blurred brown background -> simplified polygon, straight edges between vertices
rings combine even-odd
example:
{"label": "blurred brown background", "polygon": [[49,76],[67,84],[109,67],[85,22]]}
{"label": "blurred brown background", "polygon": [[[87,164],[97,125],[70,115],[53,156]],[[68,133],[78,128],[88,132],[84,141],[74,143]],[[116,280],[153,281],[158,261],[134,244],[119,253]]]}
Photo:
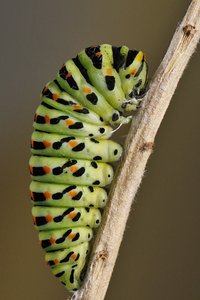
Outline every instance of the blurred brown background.
{"label": "blurred brown background", "polygon": [[[68,295],[65,289],[52,274],[44,262],[44,256],[38,242],[38,237],[32,225],[31,206],[28,195],[29,175],[28,171],[29,141],[32,130],[32,123],[34,112],[39,102],[39,95],[45,83],[54,78],[56,72],[63,62],[87,46],[104,42],[116,45],[126,44],[131,48],[142,49],[146,54],[149,64],[151,78],[166,50],[175,28],[183,16],[190,0],[150,0],[96,1],[33,0],[15,1],[10,0],[1,2],[1,58],[1,113],[1,237],[0,250],[1,258],[0,287],[2,300],[66,300]],[[179,85],[157,136],[155,149],[148,164],[147,171],[130,216],[118,259],[106,298],[118,300],[200,300],[200,253],[199,230],[200,226],[199,177],[200,158],[199,154],[200,104],[200,86],[199,82],[200,64],[200,54],[198,49],[189,64]]]}

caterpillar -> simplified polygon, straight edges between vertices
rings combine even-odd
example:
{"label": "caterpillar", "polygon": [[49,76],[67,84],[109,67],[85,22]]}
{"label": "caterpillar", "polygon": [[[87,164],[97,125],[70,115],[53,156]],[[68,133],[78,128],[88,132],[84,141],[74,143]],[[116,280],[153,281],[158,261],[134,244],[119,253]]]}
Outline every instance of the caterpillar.
{"label": "caterpillar", "polygon": [[39,238],[42,248],[46,251],[45,260],[51,268],[53,274],[71,291],[79,289],[82,283],[86,269],[91,240],[94,234],[94,229],[98,227],[101,221],[101,213],[108,199],[106,186],[111,184],[113,177],[113,169],[110,163],[119,160],[122,153],[122,146],[110,139],[114,128],[120,124],[127,124],[132,117],[126,112],[135,111],[139,106],[146,90],[147,82],[147,64],[142,51],[130,50],[127,46],[117,47],[107,44],[88,47],[79,53],[75,58],[67,60],[56,75],[55,79],[46,84],[41,95],[41,103],[36,111],[33,124],[34,130],[31,139],[31,150],[32,154],[29,165],[32,181],[30,185],[30,194],[33,205],[32,212],[34,224],[39,233]]}

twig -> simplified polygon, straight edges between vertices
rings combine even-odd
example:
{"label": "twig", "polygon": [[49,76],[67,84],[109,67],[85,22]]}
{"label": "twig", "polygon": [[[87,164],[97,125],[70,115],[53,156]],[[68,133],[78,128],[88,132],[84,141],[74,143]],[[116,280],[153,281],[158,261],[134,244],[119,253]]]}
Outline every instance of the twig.
{"label": "twig", "polygon": [[126,142],[123,157],[110,192],[110,201],[105,210],[101,226],[98,231],[91,256],[91,260],[83,287],[72,295],[71,300],[103,300],[107,290],[123,235],[133,199],[137,191],[142,179],[147,161],[152,151],[155,136],[166,111],[179,80],[186,66],[198,43],[200,36],[200,0],[193,0],[190,5],[186,14],[182,22],[177,28],[167,52],[152,81],[148,92],[145,97],[143,106],[132,123]]}

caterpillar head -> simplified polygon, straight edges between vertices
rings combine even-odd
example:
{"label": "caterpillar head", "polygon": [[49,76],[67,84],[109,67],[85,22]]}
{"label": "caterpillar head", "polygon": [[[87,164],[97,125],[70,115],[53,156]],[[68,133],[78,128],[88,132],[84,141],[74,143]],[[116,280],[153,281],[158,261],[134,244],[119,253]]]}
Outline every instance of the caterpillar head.
{"label": "caterpillar head", "polygon": [[120,53],[124,58],[124,62],[123,66],[119,69],[119,73],[123,90],[125,94],[126,99],[122,103],[122,109],[129,111],[137,109],[141,101],[141,99],[144,95],[146,91],[147,81],[147,73],[148,71],[146,62],[142,51],[133,50],[129,50],[129,48],[125,46],[120,48]]}
{"label": "caterpillar head", "polygon": [[[81,64],[83,65],[92,84],[101,94],[111,106],[123,115],[124,112],[136,110],[146,90],[147,78],[147,65],[142,51],[131,50],[126,46],[118,47],[106,44],[96,46],[92,46],[83,50],[78,54],[78,58]],[[112,120],[111,124],[125,123],[122,117],[116,120]],[[104,115],[106,109],[104,109]]]}

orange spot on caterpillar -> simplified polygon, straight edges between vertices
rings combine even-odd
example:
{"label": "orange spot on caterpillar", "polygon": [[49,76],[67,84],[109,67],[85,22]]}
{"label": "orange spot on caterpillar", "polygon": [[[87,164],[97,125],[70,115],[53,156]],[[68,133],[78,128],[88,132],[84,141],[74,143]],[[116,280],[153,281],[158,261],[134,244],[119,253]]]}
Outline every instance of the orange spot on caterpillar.
{"label": "orange spot on caterpillar", "polygon": [[55,239],[54,238],[50,238],[49,240],[51,244],[54,244],[55,243]]}
{"label": "orange spot on caterpillar", "polygon": [[96,54],[95,52],[95,56],[99,57],[103,54],[101,52],[97,52]]}
{"label": "orange spot on caterpillar", "polygon": [[82,107],[79,105],[74,105],[72,106],[73,110],[80,110]]}
{"label": "orange spot on caterpillar", "polygon": [[30,196],[31,200],[34,200],[33,193],[32,191],[29,191]]}
{"label": "orange spot on caterpillar", "polygon": [[33,168],[30,164],[29,166],[29,169],[31,174],[33,174]]}
{"label": "orange spot on caterpillar", "polygon": [[131,75],[135,75],[137,71],[136,69],[132,69],[130,72]]}
{"label": "orange spot on caterpillar", "polygon": [[78,145],[79,144],[75,141],[69,141],[68,143],[71,148],[72,146],[72,148]]}
{"label": "orange spot on caterpillar", "polygon": [[69,239],[73,239],[75,236],[76,235],[72,233],[71,232],[68,236]]}
{"label": "orange spot on caterpillar", "polygon": [[[70,219],[73,219],[77,214],[74,212],[72,212],[68,215],[66,216]],[[70,236],[69,234],[68,238]]]}
{"label": "orange spot on caterpillar", "polygon": [[107,75],[111,76],[112,74],[112,68],[108,68],[106,71],[106,75]]}
{"label": "orange spot on caterpillar", "polygon": [[43,143],[46,148],[48,148],[52,145],[51,144],[49,141],[45,140],[43,140]]}
{"label": "orange spot on caterpillar", "polygon": [[50,215],[47,215],[45,218],[47,222],[51,222],[53,219],[54,218]]}
{"label": "orange spot on caterpillar", "polygon": [[31,148],[34,148],[34,141],[35,140],[31,139]]}
{"label": "orange spot on caterpillar", "polygon": [[74,124],[74,121],[73,121],[69,119],[67,120],[65,120],[66,125],[69,126]]}
{"label": "orange spot on caterpillar", "polygon": [[67,193],[70,197],[73,197],[77,195],[77,192],[75,191],[71,191]]}
{"label": "orange spot on caterpillar", "polygon": [[75,261],[77,257],[78,256],[74,253],[75,254],[72,254],[70,258]]}
{"label": "orange spot on caterpillar", "polygon": [[45,115],[44,119],[45,117],[45,123],[50,123],[50,117],[47,115]]}
{"label": "orange spot on caterpillar", "polygon": [[73,173],[77,171],[78,169],[78,167],[76,166],[73,166],[69,167],[69,170]]}
{"label": "orange spot on caterpillar", "polygon": [[46,174],[50,173],[51,172],[51,168],[47,166],[43,166],[43,169]]}
{"label": "orange spot on caterpillar", "polygon": [[51,193],[47,191],[45,192],[44,193],[46,199],[47,201],[50,197],[51,199]]}
{"label": "orange spot on caterpillar", "polygon": [[54,93],[52,96],[53,100],[55,100],[55,101],[59,98],[59,94]]}
{"label": "orange spot on caterpillar", "polygon": [[60,261],[56,258],[55,260],[54,258],[54,264],[58,264],[59,262]]}
{"label": "orange spot on caterpillar", "polygon": [[70,77],[71,75],[72,77],[72,72],[68,72],[65,77],[66,79]]}
{"label": "orange spot on caterpillar", "polygon": [[35,226],[36,224],[36,217],[34,216],[32,216],[32,219]]}
{"label": "orange spot on caterpillar", "polygon": [[86,94],[90,94],[91,92],[91,88],[90,88],[86,86],[84,87],[83,88],[83,92]]}

